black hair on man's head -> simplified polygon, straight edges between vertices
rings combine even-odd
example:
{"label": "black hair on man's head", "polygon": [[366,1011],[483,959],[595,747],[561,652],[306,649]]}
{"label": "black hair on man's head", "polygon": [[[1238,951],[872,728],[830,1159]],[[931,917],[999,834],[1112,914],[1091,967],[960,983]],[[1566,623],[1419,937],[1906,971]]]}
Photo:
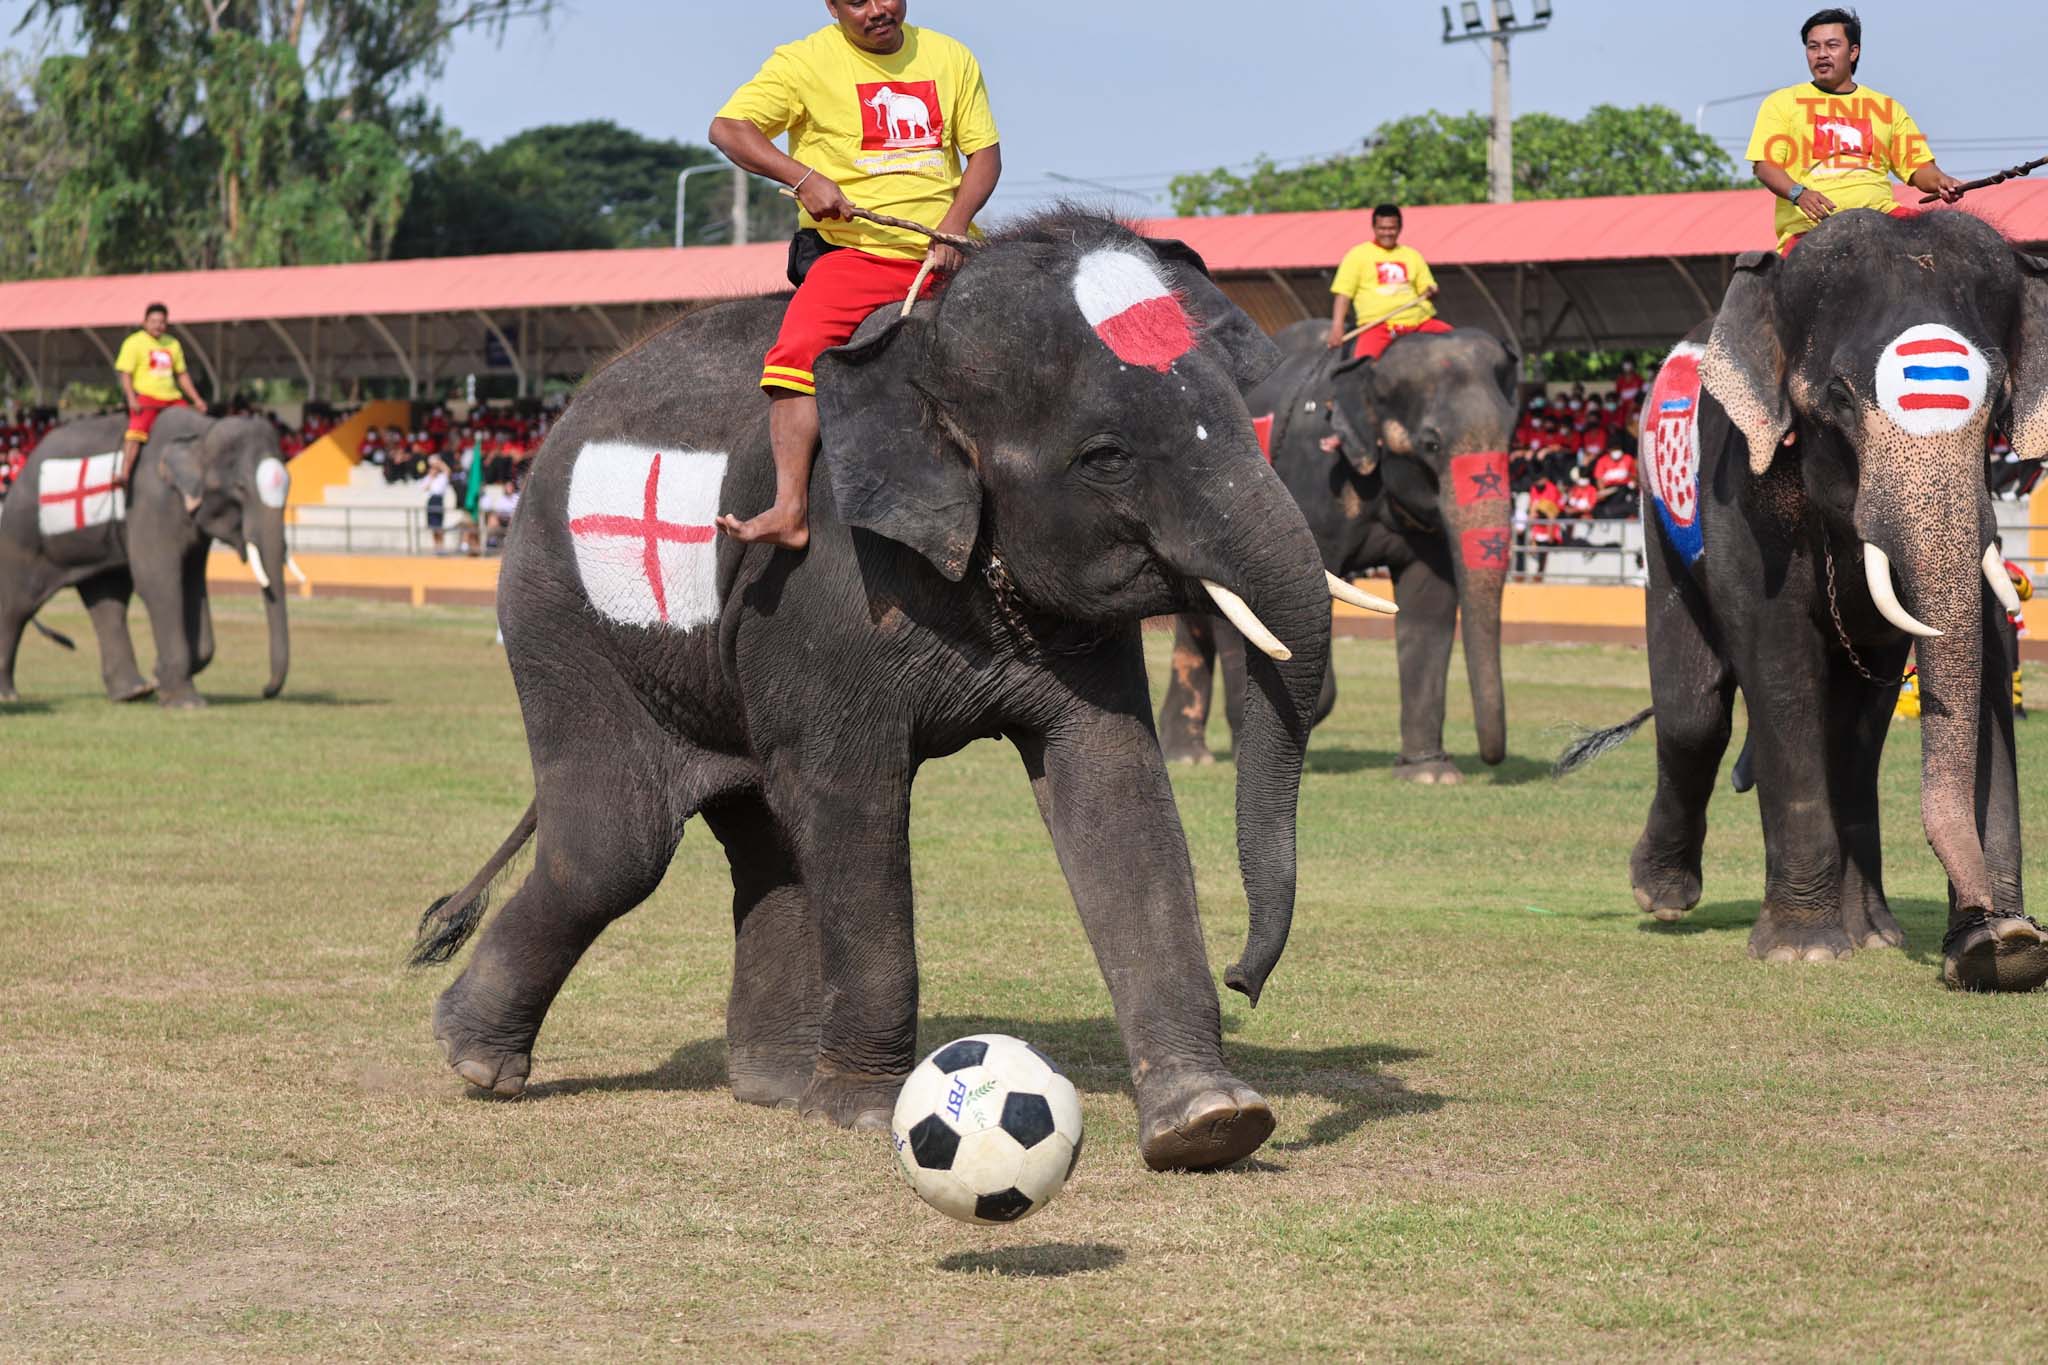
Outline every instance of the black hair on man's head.
{"label": "black hair on man's head", "polygon": [[163,302],[152,302],[146,307],[144,315],[145,319],[154,314],[161,313],[168,317],[168,308]]}
{"label": "black hair on man's head", "polygon": [[1403,220],[1402,210],[1398,204],[1390,203],[1383,203],[1373,207],[1372,216],[1375,220],[1382,218],[1391,218],[1398,222]]}
{"label": "black hair on man's head", "polygon": [[[1860,48],[1862,33],[1861,20],[1853,8],[1830,7],[1817,12],[1807,19],[1801,29],[1802,45],[1806,42],[1812,30],[1817,27],[1839,24],[1844,27],[1846,40],[1850,46]],[[1860,62],[1860,58],[1852,61],[1851,71],[1853,76]]]}

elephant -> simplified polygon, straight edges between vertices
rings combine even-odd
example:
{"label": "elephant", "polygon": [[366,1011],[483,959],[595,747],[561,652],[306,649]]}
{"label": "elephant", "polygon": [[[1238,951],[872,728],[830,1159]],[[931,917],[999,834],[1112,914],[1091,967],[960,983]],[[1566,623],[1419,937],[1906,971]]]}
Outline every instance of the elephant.
{"label": "elephant", "polygon": [[1731,729],[1733,695],[1743,693],[1766,856],[1765,896],[1747,945],[1757,959],[1820,961],[1905,942],[1882,887],[1877,778],[1908,652],[1916,652],[1922,700],[1921,795],[1924,829],[1950,885],[1941,977],[1952,988],[2026,990],[2048,981],[2048,935],[2024,913],[2012,705],[2013,638],[2002,618],[2018,601],[1998,559],[1984,465],[1987,423],[2006,429],[2021,452],[2048,453],[2048,263],[2016,251],[1986,222],[1956,211],[1900,219],[1857,210],[1825,219],[1785,258],[1759,252],[1740,257],[1718,315],[1672,351],[1651,393],[1643,465],[1650,501],[1646,624],[1653,709],[1568,751],[1562,769],[1655,717],[1657,784],[1629,869],[1637,905],[1658,920],[1678,921],[1700,901],[1706,810]]}
{"label": "elephant", "polygon": [[[1512,529],[1506,462],[1519,364],[1514,352],[1481,329],[1403,336],[1375,362],[1346,357],[1326,347],[1327,324],[1305,320],[1275,337],[1287,358],[1269,377],[1247,390],[1247,406],[1266,430],[1273,467],[1304,511],[1326,569],[1342,580],[1380,566],[1391,570],[1400,610],[1395,623],[1401,698],[1401,740],[1396,775],[1424,784],[1457,783],[1461,777],[1442,745],[1447,677],[1454,634],[1461,624],[1481,760],[1495,766],[1506,756],[1506,722],[1500,658],[1500,619]],[[1178,762],[1210,762],[1205,739],[1213,666],[1221,652],[1228,719],[1235,732],[1243,647],[1231,627],[1203,613],[1177,619],[1174,662],[1157,722],[1167,757]],[[1326,683],[1314,718],[1320,722],[1336,701],[1334,678]]]}
{"label": "elephant", "polygon": [[1240,392],[1279,357],[1183,244],[1143,239],[1109,218],[1062,210],[1008,227],[972,253],[935,299],[876,318],[817,366],[822,436],[805,551],[742,545],[715,533],[714,513],[752,516],[772,498],[767,406],[755,385],[785,302],[738,301],[690,314],[591,376],[542,446],[503,563],[499,613],[536,774],[533,805],[477,876],[422,917],[413,963],[445,962],[482,921],[487,888],[530,837],[536,863],[433,1009],[433,1030],[457,1074],[485,1092],[522,1094],[544,1014],[583,950],[660,883],[689,817],[700,814],[729,856],[737,944],[726,1029],[733,1095],[857,1128],[882,1129],[916,1056],[918,985],[912,930],[908,794],[920,765],[983,736],[1016,747],[1106,982],[1129,1056],[1144,1159],[1156,1169],[1223,1166],[1258,1148],[1275,1126],[1270,1105],[1226,1068],[1186,842],[1151,721],[1140,622],[1212,597],[1270,649],[1250,660],[1237,789],[1238,846],[1250,917],[1245,950],[1224,981],[1256,1004],[1291,927],[1301,761],[1328,652],[1330,591],[1302,514],[1262,456]]}
{"label": "elephant", "polygon": [[[176,407],[161,415],[124,491],[113,489],[127,419],[120,414],[75,420],[52,431],[38,445],[0,510],[0,701],[18,700],[13,673],[22,632],[40,608],[61,589],[75,586],[87,606],[98,639],[103,682],[110,700],[134,702],[155,693],[164,707],[194,708],[206,705],[192,681],[213,659],[214,635],[205,575],[210,544],[218,539],[245,557],[262,590],[268,619],[270,674],[262,694],[269,699],[282,691],[290,662],[282,576],[289,562],[283,530],[289,479],[273,424],[260,417],[211,418]],[[128,601],[138,591],[148,612],[156,646],[155,680],[142,678],[127,625]],[[203,499],[194,513],[170,479],[172,467]]]}

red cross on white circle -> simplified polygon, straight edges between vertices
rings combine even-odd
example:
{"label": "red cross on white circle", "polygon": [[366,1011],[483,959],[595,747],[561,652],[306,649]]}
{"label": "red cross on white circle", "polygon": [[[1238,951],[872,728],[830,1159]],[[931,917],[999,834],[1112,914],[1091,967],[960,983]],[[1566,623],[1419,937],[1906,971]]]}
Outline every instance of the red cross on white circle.
{"label": "red cross on white circle", "polygon": [[111,468],[107,483],[89,486],[89,473],[92,463],[92,459],[80,459],[78,463],[78,477],[76,486],[71,489],[39,495],[39,505],[52,506],[68,502],[74,505],[74,529],[85,529],[88,524],[86,517],[86,500],[90,497],[112,492],[120,486],[113,481]]}
{"label": "red cross on white circle", "polygon": [[569,528],[573,535],[631,538],[643,540],[643,568],[661,620],[670,620],[658,549],[662,543],[702,544],[714,539],[715,525],[692,525],[661,520],[658,514],[658,491],[662,454],[656,452],[651,459],[644,489],[642,514],[638,517],[612,514],[590,514],[570,520]]}

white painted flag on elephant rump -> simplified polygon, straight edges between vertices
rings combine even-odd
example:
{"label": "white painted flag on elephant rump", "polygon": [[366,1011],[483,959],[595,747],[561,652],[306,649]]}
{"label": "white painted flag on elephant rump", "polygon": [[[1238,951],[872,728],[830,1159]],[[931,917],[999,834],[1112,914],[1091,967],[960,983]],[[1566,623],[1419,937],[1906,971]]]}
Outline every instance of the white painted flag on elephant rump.
{"label": "white painted flag on elephant rump", "polygon": [[728,457],[724,452],[660,449],[619,442],[591,442],[579,451],[571,478],[567,516],[580,578],[589,601],[605,617],[628,624],[683,630],[710,621],[718,614],[715,574],[716,550],[715,518]]}
{"label": "white painted flag on elephant rump", "polygon": [[122,456],[119,451],[73,459],[47,458],[41,466],[38,484],[38,528],[45,537],[83,530],[125,518],[125,492],[114,483]]}

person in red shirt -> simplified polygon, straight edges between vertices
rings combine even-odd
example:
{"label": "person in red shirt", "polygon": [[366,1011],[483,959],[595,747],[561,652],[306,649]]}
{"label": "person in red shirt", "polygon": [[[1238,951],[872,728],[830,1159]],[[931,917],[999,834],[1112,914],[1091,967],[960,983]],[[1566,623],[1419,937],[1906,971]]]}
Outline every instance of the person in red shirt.
{"label": "person in red shirt", "polygon": [[1632,403],[1639,400],[1644,388],[1644,382],[1633,359],[1625,358],[1621,363],[1621,370],[1614,383],[1614,396],[1619,403]]}
{"label": "person in red shirt", "polygon": [[1566,516],[1574,518],[1590,518],[1600,499],[1599,489],[1592,481],[1585,465],[1581,464],[1573,469],[1571,485],[1565,490],[1562,509]]}

